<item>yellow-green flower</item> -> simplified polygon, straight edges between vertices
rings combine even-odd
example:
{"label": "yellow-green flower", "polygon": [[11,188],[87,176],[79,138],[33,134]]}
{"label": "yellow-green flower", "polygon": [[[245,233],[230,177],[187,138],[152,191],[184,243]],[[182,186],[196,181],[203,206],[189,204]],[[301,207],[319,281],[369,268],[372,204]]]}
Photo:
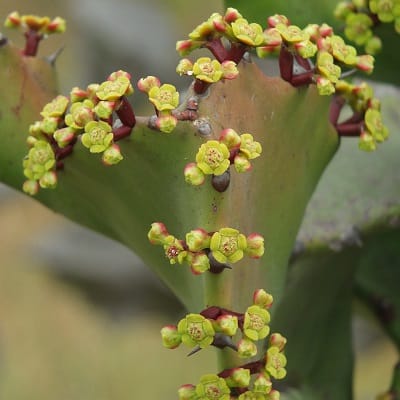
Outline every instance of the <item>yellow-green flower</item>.
{"label": "yellow-green flower", "polygon": [[174,86],[170,84],[164,84],[159,87],[158,86],[154,86],[149,90],[148,94],[150,103],[153,103],[157,110],[162,111],[170,111],[174,109],[178,106],[179,102],[179,94]]}
{"label": "yellow-green flower", "polygon": [[206,374],[201,377],[200,382],[196,387],[195,391],[197,396],[195,400],[230,400],[230,390],[226,383],[224,379],[217,376],[213,374]]}
{"label": "yellow-green flower", "polygon": [[197,252],[195,253],[188,253],[188,255],[187,260],[190,266],[192,273],[196,275],[202,274],[210,269],[210,262],[208,257],[206,253],[204,252]]}
{"label": "yellow-green flower", "polygon": [[299,55],[304,58],[309,58],[313,57],[316,53],[318,49],[316,45],[309,40],[305,40],[305,41],[298,42],[294,44],[294,47]]}
{"label": "yellow-green flower", "polygon": [[254,357],[257,353],[257,346],[251,339],[244,337],[237,343],[238,352],[238,356],[242,358],[249,358]]}
{"label": "yellow-green flower", "polygon": [[111,144],[113,140],[113,135],[111,126],[107,123],[103,121],[91,121],[85,125],[85,133],[81,137],[82,144],[92,153],[100,153],[106,150]]}
{"label": "yellow-green flower", "polygon": [[239,395],[238,400],[266,400],[266,398],[264,395],[264,394],[259,393],[255,393],[254,391],[251,391],[249,390]]}
{"label": "yellow-green flower", "polygon": [[186,317],[179,321],[177,328],[178,332],[181,336],[182,343],[190,347],[198,346],[204,348],[210,345],[214,341],[215,332],[211,322],[203,316],[199,314],[189,313]]}
{"label": "yellow-green flower", "polygon": [[400,17],[400,0],[370,0],[369,3],[370,10],[375,14],[377,14],[379,20],[383,22],[392,22],[395,18]]}
{"label": "yellow-green flower", "polygon": [[46,104],[40,114],[44,117],[61,117],[65,112],[67,108],[69,101],[68,97],[60,95],[57,96],[57,97],[53,99],[50,103]]}
{"label": "yellow-green flower", "polygon": [[196,160],[198,168],[205,174],[222,175],[229,167],[230,163],[229,159],[230,153],[226,145],[215,140],[211,140],[201,145],[201,146],[196,156]]}
{"label": "yellow-green flower", "polygon": [[245,44],[251,46],[259,46],[263,44],[264,40],[263,29],[259,24],[255,23],[251,23],[249,24],[247,20],[243,18],[237,18],[231,25],[233,34],[236,39]]}
{"label": "yellow-green flower", "polygon": [[164,249],[166,257],[169,259],[170,264],[174,264],[178,263],[181,264],[186,260],[188,253],[184,248],[181,240],[179,240],[173,236],[171,235],[165,239]]}
{"label": "yellow-green flower", "polygon": [[309,34],[302,30],[302,29],[295,25],[286,25],[281,23],[276,25],[276,28],[279,32],[284,40],[289,43],[296,43],[305,41],[309,39]]}
{"label": "yellow-green flower", "polygon": [[266,358],[266,362],[265,369],[270,375],[276,379],[283,379],[286,375],[286,371],[285,367],[287,363],[287,360],[284,354],[280,352],[278,347],[272,346],[267,351]]}
{"label": "yellow-green flower", "polygon": [[382,116],[379,110],[373,109],[368,109],[365,114],[364,119],[366,127],[373,137],[377,142],[381,142],[388,138],[388,131],[387,127],[383,124],[382,120]]}
{"label": "yellow-green flower", "polygon": [[327,78],[330,82],[335,83],[338,81],[341,73],[340,67],[334,64],[334,60],[332,55],[325,51],[320,51],[317,56],[317,63],[316,63],[318,71],[323,77]]}
{"label": "yellow-green flower", "polygon": [[208,57],[201,57],[194,63],[193,68],[193,75],[198,79],[210,83],[214,83],[218,81],[222,78],[223,74],[223,70],[221,65],[216,59],[212,60]]}
{"label": "yellow-green flower", "polygon": [[268,325],[270,321],[270,316],[269,312],[265,309],[257,305],[251,305],[247,310],[244,317],[243,330],[244,334],[250,339],[255,341],[263,339],[269,334],[270,329]]}
{"label": "yellow-green flower", "polygon": [[83,129],[88,122],[93,121],[94,117],[93,102],[87,99],[82,102],[76,102],[71,105],[70,111],[65,117],[65,121],[66,125],[72,128],[77,129]]}
{"label": "yellow-green flower", "polygon": [[161,115],[156,119],[155,124],[156,126],[161,132],[166,133],[170,133],[174,130],[177,125],[178,121],[176,117],[170,114],[165,114],[167,115]]}
{"label": "yellow-green flower", "polygon": [[256,377],[253,384],[253,391],[256,393],[266,394],[270,393],[270,392],[272,388],[272,383],[269,377],[269,375],[264,372],[260,372]]}
{"label": "yellow-green flower", "polygon": [[364,131],[365,132],[362,132],[359,138],[359,142],[358,145],[359,149],[365,151],[369,152],[377,150],[376,149],[376,142],[373,136],[368,132]]}
{"label": "yellow-green flower", "polygon": [[184,173],[185,181],[190,184],[196,186],[203,184],[205,180],[205,176],[202,170],[198,167],[196,163],[190,163],[186,165],[184,169]]}
{"label": "yellow-green flower", "polygon": [[107,166],[115,165],[119,163],[119,162],[123,160],[123,157],[121,153],[120,148],[117,144],[112,144],[103,152],[102,159],[103,164]]}
{"label": "yellow-green flower", "polygon": [[232,370],[231,369],[230,375],[226,378],[225,379],[228,386],[234,388],[232,387],[239,388],[245,388],[249,386],[250,382],[250,370],[246,368],[243,368],[239,367]]}
{"label": "yellow-green flower", "polygon": [[54,168],[56,160],[54,152],[51,146],[47,141],[41,140],[37,140],[29,151],[27,156],[23,161],[24,175],[30,180],[39,180],[48,172]]}
{"label": "yellow-green flower", "polygon": [[53,137],[57,143],[60,148],[64,148],[65,147],[72,142],[75,138],[76,131],[70,127],[66,127],[57,130],[54,132]]}
{"label": "yellow-green flower", "polygon": [[181,334],[177,331],[177,327],[174,325],[167,325],[162,328],[160,334],[161,332],[161,335],[163,346],[169,349],[173,349],[177,347],[181,344]]}
{"label": "yellow-green flower", "polygon": [[260,156],[260,155],[262,151],[262,147],[260,143],[256,141],[254,141],[254,139],[252,135],[248,133],[245,133],[240,136],[241,141],[240,148],[240,152],[244,154],[249,159],[254,159]]}
{"label": "yellow-green flower", "polygon": [[317,87],[319,95],[330,95],[334,93],[335,93],[335,87],[331,81],[329,79],[322,76],[318,76],[316,80]]}
{"label": "yellow-green flower", "polygon": [[333,35],[326,38],[325,40],[330,47],[330,51],[334,58],[343,63],[347,65],[351,66],[355,65],[356,61],[357,53],[356,49],[353,46],[347,45],[341,37],[336,35]]}
{"label": "yellow-green flower", "polygon": [[238,261],[243,258],[244,254],[244,250],[246,249],[247,245],[246,237],[237,230],[232,228],[222,228],[213,234],[211,238],[210,244],[210,248],[214,257],[217,261],[221,263],[225,263],[229,262],[234,263]]}
{"label": "yellow-green flower", "polygon": [[96,91],[96,96],[101,100],[114,101],[119,99],[123,96],[132,93],[133,91],[130,81],[126,76],[120,75],[114,80],[108,80],[101,83],[99,87]]}
{"label": "yellow-green flower", "polygon": [[350,13],[346,18],[345,34],[348,39],[354,42],[359,46],[363,45],[371,38],[373,34],[371,28],[373,26],[373,22],[371,18],[367,14],[361,13]]}
{"label": "yellow-green flower", "polygon": [[234,336],[236,333],[238,329],[238,318],[235,316],[231,315],[227,314],[229,315],[225,315],[219,316],[215,322],[215,327],[217,331],[229,336]]}

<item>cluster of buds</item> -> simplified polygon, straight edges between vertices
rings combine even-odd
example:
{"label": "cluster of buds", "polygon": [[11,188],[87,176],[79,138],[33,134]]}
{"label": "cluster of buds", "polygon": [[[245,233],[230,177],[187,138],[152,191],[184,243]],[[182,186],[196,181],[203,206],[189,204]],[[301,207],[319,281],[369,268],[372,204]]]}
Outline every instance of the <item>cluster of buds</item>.
{"label": "cluster of buds", "polygon": [[[167,325],[160,330],[163,344],[166,348],[173,349],[177,347],[182,343],[193,349],[190,355],[210,345],[220,348],[231,347],[242,358],[253,358],[257,353],[256,341],[263,340],[269,336],[267,349],[265,356],[256,361],[249,362],[239,367],[224,370],[217,375],[209,374],[203,376],[198,385],[185,384],[178,389],[179,399],[254,399],[279,399],[279,392],[272,388],[272,378],[277,380],[282,379],[286,376],[286,359],[284,352],[287,339],[277,332],[269,335],[270,331],[269,325],[270,317],[268,310],[272,305],[273,297],[263,289],[259,289],[254,292],[252,305],[248,307],[245,313],[240,313],[213,306],[208,308],[197,314],[189,314],[176,325]],[[232,338],[237,335],[240,330],[242,338],[235,344]],[[250,380],[253,374],[255,379]]]}
{"label": "cluster of buds", "polygon": [[20,28],[26,37],[26,44],[23,53],[26,56],[34,56],[37,54],[39,42],[50,34],[57,33],[63,33],[66,29],[66,24],[65,20],[59,17],[55,17],[53,20],[46,16],[42,17],[34,15],[19,15],[19,12],[14,11],[7,16],[4,25],[8,28]]}
{"label": "cluster of buds", "polygon": [[[124,71],[118,71],[111,74],[106,81],[100,84],[90,84],[85,90],[77,87],[73,88],[69,97],[60,95],[44,106],[41,112],[42,120],[37,121],[30,126],[27,142],[31,148],[23,163],[25,176],[29,179],[23,185],[24,191],[32,195],[38,191],[39,187],[46,188],[52,188],[56,186],[57,179],[55,171],[63,166],[62,159],[72,152],[73,147],[79,136],[83,146],[89,149],[90,153],[102,153],[102,160],[105,165],[115,165],[123,159],[119,146],[115,142],[129,135],[136,121],[133,111],[126,97],[134,92],[130,80],[130,74]],[[113,116],[114,112],[120,118],[115,122]]]}
{"label": "cluster of buds", "polygon": [[226,79],[230,80],[236,78],[239,73],[236,63],[231,60],[227,60],[220,63],[218,60],[207,57],[201,57],[193,63],[190,59],[185,58],[180,61],[175,71],[180,75],[186,75],[195,77],[195,82],[193,87],[195,92],[198,94],[203,94],[210,84]]}
{"label": "cluster of buds", "polygon": [[246,237],[237,230],[232,228],[225,227],[216,232],[207,232],[200,228],[191,231],[186,234],[185,240],[178,239],[169,233],[164,224],[160,222],[155,222],[151,226],[148,236],[150,243],[163,246],[166,256],[171,264],[181,264],[184,262],[188,263],[193,273],[197,275],[209,271],[215,273],[221,272],[231,264],[238,262],[246,255],[254,259],[260,258],[264,253],[264,238],[257,233],[253,233]]}
{"label": "cluster of buds", "polygon": [[[262,149],[261,144],[254,140],[253,136],[249,133],[238,134],[235,130],[228,128],[222,131],[218,140],[209,140],[201,145],[196,155],[196,162],[187,164],[184,170],[185,181],[193,185],[200,185],[204,183],[206,175],[212,175],[213,177],[225,175],[229,176],[229,168],[232,163],[237,172],[241,173],[249,171],[252,167],[250,160],[254,159],[260,156]],[[229,179],[226,184],[221,188],[213,183],[214,188],[219,191],[225,191],[229,184]]]}
{"label": "cluster of buds", "polygon": [[[274,15],[267,18],[267,26],[265,30],[258,23],[249,23],[236,9],[228,8],[224,16],[215,12],[204,22],[195,28],[189,35],[189,39],[177,42],[177,51],[183,56],[200,47],[204,47],[210,50],[216,58],[213,62],[209,58],[201,57],[195,65],[186,59],[182,60],[177,69],[180,74],[188,74],[195,75],[197,82],[200,76],[207,75],[207,79],[215,82],[224,71],[223,64],[229,61],[238,64],[246,52],[253,51],[261,58],[271,54],[279,54],[279,62],[281,77],[295,86],[316,83],[320,95],[329,95],[335,93],[335,84],[339,79],[342,67],[355,68],[368,73],[373,72],[373,57],[369,55],[358,55],[355,48],[346,44],[341,37],[334,34],[332,27],[325,24],[321,25],[311,24],[302,29],[295,25],[290,24],[288,18],[283,15]],[[204,74],[199,63],[200,59],[210,73]],[[226,47],[222,39],[228,40],[230,44]]]}
{"label": "cluster of buds", "polygon": [[[339,80],[336,86],[336,89],[342,100],[339,102],[332,103],[331,110],[331,122],[333,122],[338,132],[342,136],[359,136],[359,149],[366,151],[375,151],[377,144],[386,140],[388,136],[388,128],[383,124],[380,106],[380,101],[374,97],[373,89],[367,83],[353,84],[343,80]],[[340,123],[336,123],[345,100],[349,104],[353,112],[352,116],[346,120]]]}
{"label": "cluster of buds", "polygon": [[349,1],[342,1],[337,4],[334,13],[335,17],[344,22],[345,26],[344,32],[347,38],[359,46],[364,46],[366,53],[373,55],[377,54],[382,49],[382,42],[380,38],[374,34],[374,29],[378,24],[385,23],[394,23],[395,30],[400,34],[400,2],[397,0],[353,0]]}
{"label": "cluster of buds", "polygon": [[170,133],[176,127],[178,120],[173,114],[173,111],[179,106],[179,93],[173,84],[162,84],[158,78],[154,76],[148,76],[144,78],[141,78],[138,82],[138,88],[143,92],[147,93],[149,100],[154,106],[156,114],[156,118],[153,124],[153,127],[164,133]]}

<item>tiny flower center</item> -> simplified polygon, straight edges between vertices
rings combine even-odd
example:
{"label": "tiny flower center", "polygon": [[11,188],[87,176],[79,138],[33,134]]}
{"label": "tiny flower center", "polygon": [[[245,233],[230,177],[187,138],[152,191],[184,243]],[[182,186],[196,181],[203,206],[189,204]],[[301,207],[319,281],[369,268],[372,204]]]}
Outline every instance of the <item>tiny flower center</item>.
{"label": "tiny flower center", "polygon": [[170,259],[172,259],[178,256],[180,252],[180,250],[175,246],[170,246],[167,251],[167,257]]}
{"label": "tiny flower center", "polygon": [[203,339],[204,338],[204,334],[201,323],[190,323],[187,330],[188,334],[196,341],[199,341]]}
{"label": "tiny flower center", "polygon": [[165,103],[170,103],[172,100],[172,93],[168,91],[164,90],[162,92],[161,90],[158,96],[160,102]]}
{"label": "tiny flower center", "polygon": [[228,256],[231,255],[237,251],[238,246],[236,238],[227,236],[223,237],[222,236],[220,248],[223,253],[223,254]]}
{"label": "tiny flower center", "polygon": [[385,12],[391,12],[392,10],[393,4],[391,0],[381,0],[379,3],[379,10]]}
{"label": "tiny flower center", "polygon": [[252,27],[250,25],[244,24],[245,25],[241,25],[239,29],[241,34],[243,34],[253,39],[256,37],[256,33]]}
{"label": "tiny flower center", "polygon": [[260,331],[265,325],[263,320],[259,315],[255,314],[249,314],[249,316],[251,328],[257,331]]}
{"label": "tiny flower center", "polygon": [[103,141],[106,134],[104,130],[100,128],[94,128],[90,133],[90,138],[93,144],[94,143],[100,143]]}
{"label": "tiny flower center", "polygon": [[221,395],[220,390],[217,386],[213,385],[207,385],[205,391],[207,398],[212,399],[216,399],[220,398]]}
{"label": "tiny flower center", "polygon": [[208,63],[204,63],[199,65],[200,68],[203,73],[207,75],[211,75],[214,71],[214,69],[211,63],[209,61]]}
{"label": "tiny flower center", "polygon": [[282,367],[281,359],[280,359],[279,355],[272,355],[270,361],[272,366],[277,370],[281,369]]}
{"label": "tiny flower center", "polygon": [[48,151],[47,151],[44,149],[38,149],[33,153],[32,158],[33,162],[39,164],[45,164],[48,159],[50,158],[49,155]]}
{"label": "tiny flower center", "polygon": [[215,148],[208,148],[206,151],[205,158],[207,163],[211,168],[215,168],[219,166],[223,160],[224,158],[221,152]]}

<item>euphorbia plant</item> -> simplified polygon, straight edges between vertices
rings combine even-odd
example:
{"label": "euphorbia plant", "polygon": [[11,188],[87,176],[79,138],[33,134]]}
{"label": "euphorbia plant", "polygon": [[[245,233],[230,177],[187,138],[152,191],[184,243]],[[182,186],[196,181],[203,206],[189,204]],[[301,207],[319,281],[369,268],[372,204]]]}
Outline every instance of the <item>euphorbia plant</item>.
{"label": "euphorbia plant", "polygon": [[[174,86],[154,76],[138,77],[137,86],[132,81],[133,73],[121,70],[113,72],[102,83],[89,83],[86,88],[73,87],[68,96],[47,92],[48,85],[37,81],[36,71],[52,70],[45,62],[36,58],[37,44],[48,31],[62,30],[66,27],[62,20],[10,14],[6,21],[7,26],[23,27],[27,40],[26,48],[21,53],[3,38],[0,52],[4,64],[2,81],[14,83],[25,78],[28,91],[40,91],[41,101],[31,103],[10,92],[0,109],[7,117],[2,123],[1,178],[76,221],[120,241],[138,253],[175,293],[190,312],[184,318],[161,329],[161,338],[165,347],[172,349],[182,344],[191,348],[191,354],[210,346],[218,350],[219,368],[210,367],[210,373],[200,377],[197,384],[184,384],[178,391],[180,399],[278,399],[281,393],[289,397],[292,389],[302,396],[312,393],[313,398],[326,398],[326,381],[314,379],[309,371],[290,370],[290,351],[288,384],[279,389],[275,381],[286,377],[286,335],[280,307],[291,294],[285,287],[290,256],[306,206],[324,170],[337,150],[341,136],[357,136],[360,150],[372,151],[388,137],[388,131],[381,118],[380,103],[367,83],[352,83],[344,78],[356,70],[372,73],[374,62],[372,55],[358,54],[356,48],[346,43],[328,24],[297,26],[282,14],[265,15],[266,27],[247,20],[237,9],[229,8],[223,13],[214,13],[177,44],[176,49],[183,58],[177,62],[177,73],[190,80],[186,93],[180,94]],[[138,116],[128,100],[136,87],[147,96],[154,109],[154,115]],[[274,56],[278,57],[279,77],[267,76],[251,59]],[[337,398],[351,398],[351,387],[340,388],[335,382],[332,391]],[[212,55],[193,59],[186,58],[198,48],[207,48]],[[28,134],[9,135],[10,130],[22,132],[25,128]],[[279,330],[270,331],[276,317]],[[25,154],[21,167],[17,161]],[[340,375],[352,373],[344,368]],[[303,346],[312,345],[312,337]],[[350,115],[343,117],[344,108]]]}

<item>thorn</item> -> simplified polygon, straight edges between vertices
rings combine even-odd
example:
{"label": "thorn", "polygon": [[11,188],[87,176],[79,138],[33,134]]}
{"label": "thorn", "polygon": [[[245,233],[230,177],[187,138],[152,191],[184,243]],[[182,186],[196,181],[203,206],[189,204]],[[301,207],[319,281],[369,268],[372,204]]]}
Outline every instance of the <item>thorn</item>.
{"label": "thorn", "polygon": [[231,337],[221,333],[216,333],[212,345],[218,348],[222,349],[226,347],[228,347],[236,351],[238,350]]}
{"label": "thorn", "polygon": [[340,75],[340,79],[341,79],[354,75],[357,71],[358,70],[354,68],[350,70],[345,72]]}
{"label": "thorn", "polygon": [[199,346],[197,346],[187,354],[187,358],[188,357],[200,351],[201,350],[203,349]]}
{"label": "thorn", "polygon": [[56,61],[61,53],[63,52],[65,46],[63,46],[61,47],[53,53],[47,57],[46,58],[50,65],[54,66]]}

